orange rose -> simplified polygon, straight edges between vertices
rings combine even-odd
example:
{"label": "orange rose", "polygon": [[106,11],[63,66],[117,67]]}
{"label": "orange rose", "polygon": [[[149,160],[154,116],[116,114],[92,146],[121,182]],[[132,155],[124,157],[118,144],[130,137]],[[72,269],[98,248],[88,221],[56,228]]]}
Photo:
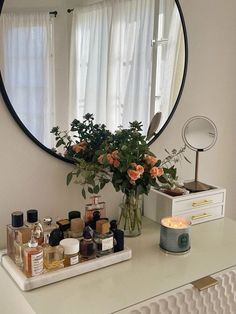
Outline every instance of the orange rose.
{"label": "orange rose", "polygon": [[111,153],[113,154],[111,154],[113,159],[119,159],[118,152],[118,150],[116,150]]}
{"label": "orange rose", "polygon": [[120,161],[117,159],[115,159],[113,164],[115,168],[118,168],[120,164]]}
{"label": "orange rose", "polygon": [[85,147],[80,145],[81,144],[75,144],[73,145],[72,146],[72,150],[76,152],[76,153],[80,153],[78,152],[85,150]]}
{"label": "orange rose", "polygon": [[140,178],[140,173],[138,171],[129,169],[128,172],[127,170],[128,175],[132,181],[135,181]]}
{"label": "orange rose", "polygon": [[151,177],[159,177],[163,175],[164,173],[163,168],[154,167],[150,169],[150,173]]}
{"label": "orange rose", "polygon": [[113,165],[114,161],[114,160],[111,154],[107,154],[107,159],[110,165]]}
{"label": "orange rose", "polygon": [[141,176],[144,172],[144,167],[140,165],[137,165],[136,168],[136,172],[137,170],[140,174]]}
{"label": "orange rose", "polygon": [[157,163],[158,159],[156,157],[148,155],[145,155],[144,160],[146,163],[146,164],[151,166],[152,167]]}
{"label": "orange rose", "polygon": [[103,161],[104,155],[100,155],[97,160],[99,162],[97,163],[103,164]]}

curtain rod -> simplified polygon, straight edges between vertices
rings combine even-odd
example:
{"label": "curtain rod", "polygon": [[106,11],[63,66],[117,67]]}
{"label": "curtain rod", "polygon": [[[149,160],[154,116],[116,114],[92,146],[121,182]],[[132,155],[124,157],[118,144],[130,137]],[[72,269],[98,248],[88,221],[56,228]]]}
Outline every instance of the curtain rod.
{"label": "curtain rod", "polygon": [[57,11],[53,11],[48,13],[51,15],[55,15],[53,16],[56,17],[58,13]]}
{"label": "curtain rod", "polygon": [[68,9],[67,12],[70,13],[74,11],[74,9]]}

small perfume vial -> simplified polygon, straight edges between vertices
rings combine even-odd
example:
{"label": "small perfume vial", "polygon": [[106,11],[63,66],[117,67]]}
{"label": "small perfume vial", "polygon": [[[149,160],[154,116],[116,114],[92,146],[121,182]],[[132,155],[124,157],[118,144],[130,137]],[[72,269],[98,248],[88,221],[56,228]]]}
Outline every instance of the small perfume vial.
{"label": "small perfume vial", "polygon": [[70,229],[68,232],[69,237],[72,238],[80,239],[83,236],[84,222],[81,218],[75,218],[71,220]]}
{"label": "small perfume vial", "polygon": [[39,246],[37,241],[34,237],[33,231],[32,233],[31,240],[29,241],[27,246],[24,250],[24,273],[25,273],[27,277],[31,277],[39,275],[43,273],[43,247]]}
{"label": "small perfume vial", "polygon": [[112,220],[110,223],[110,229],[113,233],[114,235],[114,252],[118,252],[124,250],[124,232],[121,230],[117,229],[117,222],[116,220]]}
{"label": "small perfume vial", "polygon": [[51,245],[50,244],[49,238],[49,234],[46,234],[45,236],[43,248],[44,267],[49,271],[59,269],[64,267],[64,250],[62,246],[61,246],[58,241],[55,245],[55,242],[52,242],[53,246]]}
{"label": "small perfume vial", "polygon": [[11,225],[7,225],[7,252],[8,256],[12,258],[14,262],[18,265],[22,264],[22,253],[21,246],[29,241],[31,237],[31,232],[28,228],[24,226],[24,223],[23,212],[19,211],[16,211],[11,214]]}
{"label": "small perfume vial", "polygon": [[85,222],[88,222],[93,220],[93,215],[94,211],[99,211],[100,213],[100,217],[102,217],[102,218],[106,216],[105,206],[105,202],[99,202],[99,200],[100,196],[95,196],[91,197],[92,201],[91,203],[86,205],[85,212]]}
{"label": "small perfume vial", "polygon": [[110,225],[108,221],[104,220],[98,220],[96,224],[96,231],[94,234],[94,240],[97,245],[97,257],[103,256],[106,255],[113,253],[114,243],[113,233],[114,232],[110,231]]}
{"label": "small perfume vial", "polygon": [[80,244],[79,240],[70,238],[68,238],[60,241],[60,245],[64,248],[64,265],[65,267],[72,266],[79,263],[79,254]]}
{"label": "small perfume vial", "polygon": [[38,219],[38,211],[35,209],[29,209],[31,210],[27,210],[27,220],[25,224],[29,229],[33,230],[35,240],[37,241],[39,245],[42,245],[44,240],[44,234],[42,225]]}
{"label": "small perfume vial", "polygon": [[80,253],[82,261],[84,261],[96,258],[97,246],[93,239],[93,231],[90,226],[86,226],[84,229],[83,234],[83,238],[80,243]]}

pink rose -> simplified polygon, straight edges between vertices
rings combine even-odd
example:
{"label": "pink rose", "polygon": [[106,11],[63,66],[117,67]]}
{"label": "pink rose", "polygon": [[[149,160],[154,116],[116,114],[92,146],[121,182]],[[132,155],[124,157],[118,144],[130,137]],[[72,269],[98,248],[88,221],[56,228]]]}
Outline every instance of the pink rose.
{"label": "pink rose", "polygon": [[163,175],[164,173],[163,168],[153,167],[150,169],[150,173],[151,177],[159,177]]}
{"label": "pink rose", "polygon": [[120,164],[120,161],[118,159],[114,159],[114,160],[113,164],[115,168],[118,168]]}
{"label": "pink rose", "polygon": [[157,163],[158,159],[156,157],[148,155],[145,155],[144,160],[146,163],[146,164],[151,166],[152,167]]}
{"label": "pink rose", "polygon": [[135,181],[140,178],[140,173],[138,171],[129,169],[128,172],[127,170],[128,175],[132,181]]}
{"label": "pink rose", "polygon": [[137,170],[140,174],[141,176],[144,172],[144,167],[140,165],[137,165],[136,168],[136,172]]}
{"label": "pink rose", "polygon": [[99,156],[97,160],[99,162],[97,163],[103,164],[103,160],[104,156],[103,154]]}

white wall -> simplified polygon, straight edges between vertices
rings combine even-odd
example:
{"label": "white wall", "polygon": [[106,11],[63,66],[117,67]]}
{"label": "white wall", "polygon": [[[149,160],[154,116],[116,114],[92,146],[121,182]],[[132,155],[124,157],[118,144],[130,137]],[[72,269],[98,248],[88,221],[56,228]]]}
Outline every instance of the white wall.
{"label": "white wall", "polygon": [[[165,131],[152,147],[159,156],[163,155],[164,147],[170,148],[182,146],[181,133],[181,127],[188,118],[194,115],[205,115],[212,119],[218,127],[219,138],[214,148],[200,156],[200,163],[199,176],[203,181],[207,181],[227,188],[227,215],[236,218],[236,212],[235,205],[236,201],[235,188],[236,183],[234,165],[236,150],[234,143],[234,136],[236,132],[236,108],[235,104],[236,96],[235,82],[236,78],[236,0],[181,0],[188,31],[189,43],[189,66],[186,86],[178,108],[171,122]],[[67,187],[65,183],[65,177],[71,166],[48,155],[29,140],[19,128],[9,114],[1,98],[0,101],[0,222],[0,247],[4,247],[5,235],[5,225],[10,222],[10,213],[15,210],[26,210],[31,207],[39,208],[41,215],[63,216],[69,209],[84,208],[84,202],[80,194],[79,187],[74,185]],[[107,202],[109,217],[116,216],[120,195],[114,192],[109,186],[103,193],[104,198]],[[186,179],[193,177],[194,167],[183,163],[181,174]],[[193,157],[192,153],[188,152],[188,156]]]}

